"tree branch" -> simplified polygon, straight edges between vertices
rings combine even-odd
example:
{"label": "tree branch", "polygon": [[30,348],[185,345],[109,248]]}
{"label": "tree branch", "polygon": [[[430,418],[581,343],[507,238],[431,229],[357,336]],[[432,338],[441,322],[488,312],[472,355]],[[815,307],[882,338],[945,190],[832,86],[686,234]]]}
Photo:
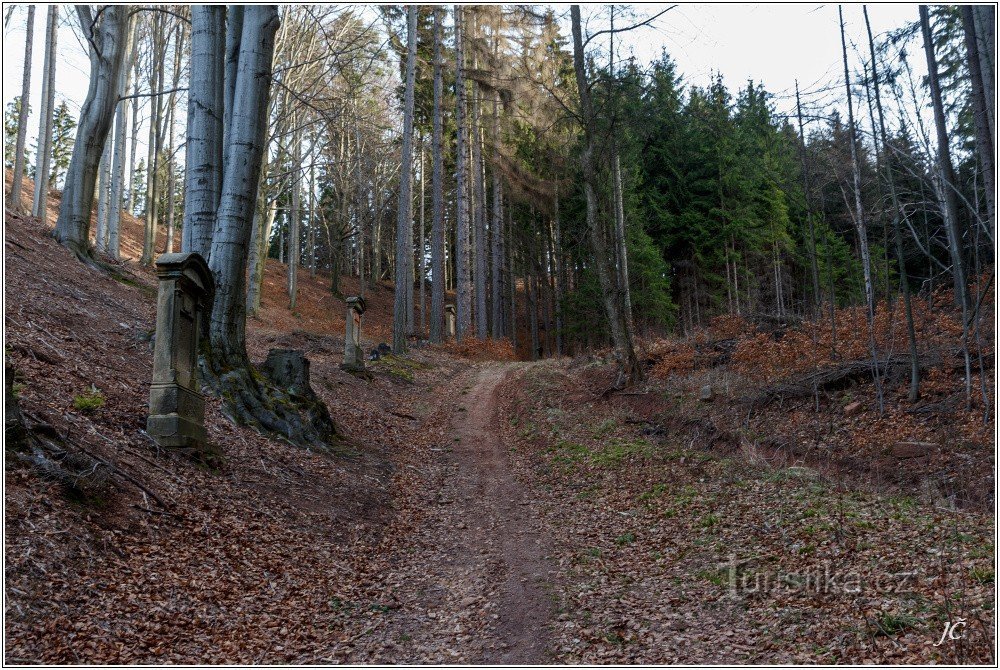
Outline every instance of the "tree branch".
{"label": "tree branch", "polygon": [[601,35],[606,34],[627,32],[650,24],[655,20],[664,14],[679,6],[675,4],[640,22],[628,27],[613,30],[609,29],[601,30],[589,35],[583,43],[584,50],[589,42]]}

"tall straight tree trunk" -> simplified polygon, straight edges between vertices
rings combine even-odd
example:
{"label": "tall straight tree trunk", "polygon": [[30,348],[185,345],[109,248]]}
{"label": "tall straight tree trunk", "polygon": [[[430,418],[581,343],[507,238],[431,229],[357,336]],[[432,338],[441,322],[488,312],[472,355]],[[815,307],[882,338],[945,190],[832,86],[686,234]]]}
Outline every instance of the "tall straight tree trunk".
{"label": "tall straight tree trunk", "polygon": [[8,203],[12,211],[19,211],[22,206],[22,185],[25,168],[25,149],[27,125],[29,113],[32,58],[35,6],[29,4],[26,22],[26,37],[24,57],[24,63],[16,139],[12,186]]}
{"label": "tall straight tree trunk", "polygon": [[562,259],[560,208],[559,190],[557,184],[555,195],[555,213],[553,223],[554,249],[555,255],[553,260],[555,267],[555,318],[556,356],[562,356],[564,352],[563,331],[563,318],[564,270]]}
{"label": "tall straight tree trunk", "polygon": [[941,191],[952,264],[956,300],[961,308],[963,331],[962,345],[965,365],[967,404],[971,404],[971,366],[968,343],[968,313],[969,307],[968,288],[965,275],[962,248],[962,237],[959,226],[957,201],[955,191],[957,184],[951,159],[937,66],[927,5],[919,5],[919,12],[928,70],[928,77],[934,114],[938,148],[938,158],[941,186]]}
{"label": "tall straight tree trunk", "polygon": [[405,353],[407,328],[413,317],[408,314],[408,292],[412,291],[413,276],[410,264],[412,257],[412,244],[408,244],[412,231],[412,178],[413,158],[412,154],[414,99],[417,41],[417,7],[410,4],[407,8],[407,57],[404,108],[404,124],[400,173],[400,184],[397,214],[394,318],[393,323],[393,352],[398,355]]}
{"label": "tall straight tree trunk", "polygon": [[434,18],[434,39],[433,94],[434,98],[432,150],[432,206],[431,261],[432,282],[431,289],[430,340],[433,344],[442,342],[442,338],[445,289],[445,246],[443,180],[443,108],[443,72],[444,64],[442,38],[444,9],[438,5],[433,8]]}
{"label": "tall straight tree trunk", "polygon": [[199,253],[208,261],[212,244],[212,236],[221,193],[223,157],[223,122],[222,95],[226,37],[225,30],[225,8],[217,5],[191,5],[191,60],[206,65],[202,68],[192,68],[189,86],[185,151],[186,181],[181,251]]}
{"label": "tall straight tree trunk", "polygon": [[[292,138],[290,211],[288,219],[289,231],[288,240],[287,287],[289,299],[289,310],[296,310],[297,299],[298,269],[300,264],[301,252],[300,236],[301,230],[301,137],[298,131],[294,131]],[[293,126],[298,126],[297,119],[293,121]]]}
{"label": "tall straight tree trunk", "polygon": [[46,32],[46,39],[42,91],[40,127],[36,158],[35,187],[33,202],[32,215],[42,219],[44,224],[47,218],[48,178],[51,161],[54,105],[56,53],[58,10],[58,5],[49,5]]}
{"label": "tall straight tree trunk", "polygon": [[315,190],[316,186],[315,167],[315,154],[318,140],[315,134],[311,138],[308,196],[308,252],[310,276],[314,278],[316,274],[317,266],[316,255],[316,211]]}
{"label": "tall straight tree trunk", "polygon": [[571,5],[571,15],[574,49],[574,68],[580,101],[585,137],[585,143],[580,155],[586,202],[586,220],[594,252],[594,262],[602,292],[602,300],[620,367],[620,372],[617,386],[627,383],[635,383],[642,380],[644,375],[635,352],[631,330],[617,298],[617,293],[609,265],[609,258],[605,241],[606,231],[599,220],[597,197],[597,180],[593,162],[596,134],[595,119],[586,72],[580,12],[579,5]]}
{"label": "tall straight tree trunk", "polygon": [[472,312],[469,259],[470,253],[470,231],[468,189],[468,174],[467,155],[469,138],[466,116],[466,90],[464,74],[464,53],[463,34],[464,30],[463,7],[455,4],[454,8],[456,67],[456,79],[457,105],[456,114],[457,136],[456,161],[457,225],[455,250],[456,322],[456,339],[461,341],[470,329]]}
{"label": "tall straight tree trunk", "polygon": [[98,253],[106,253],[108,224],[111,169],[112,138],[110,132],[102,153],[98,171],[97,190],[96,245]]}
{"label": "tall straight tree trunk", "polygon": [[[110,197],[111,205],[109,215],[107,253],[115,260],[120,260],[120,236],[122,207],[125,203],[124,187],[125,181],[125,147],[127,139],[127,125],[126,100],[118,101],[116,113],[112,171],[111,193]],[[135,60],[137,48],[134,25],[137,20],[133,18],[128,34],[128,48],[130,62]],[[121,91],[128,92],[132,68],[126,65],[122,73]]]}
{"label": "tall straight tree trunk", "polygon": [[492,215],[490,223],[491,243],[491,335],[493,339],[499,339],[503,337],[502,259],[502,190],[499,166],[500,162],[499,107],[498,100],[494,99],[493,105],[492,126],[493,164],[491,171],[492,183]]}
{"label": "tall straight tree trunk", "polygon": [[866,312],[870,351],[872,358],[872,373],[875,384],[880,416],[884,411],[884,401],[874,329],[875,308],[870,256],[866,223],[861,190],[861,171],[857,148],[857,129],[855,123],[853,109],[853,99],[850,87],[850,75],[848,65],[842,6],[838,6],[842,47],[843,62],[848,109],[849,136],[852,165],[855,211],[854,215],[862,264],[866,302]]}
{"label": "tall straight tree trunk", "polygon": [[980,64],[980,70],[984,86],[984,92],[991,137],[995,147],[997,143],[995,112],[995,37],[996,7],[985,4],[973,5],[975,26]]}
{"label": "tall straight tree trunk", "polygon": [[[488,242],[486,230],[485,203],[485,188],[483,174],[482,127],[480,109],[480,97],[478,85],[473,82],[471,119],[472,135],[472,158],[474,202],[474,289],[476,337],[485,340],[489,333],[488,326],[487,297],[487,276],[488,272],[487,257]],[[475,38],[478,22],[473,20],[473,38]],[[473,69],[477,68],[478,64],[474,58]]]}
{"label": "tall straight tree trunk", "polygon": [[[143,247],[140,264],[147,265],[152,263],[156,236],[157,192],[159,162],[158,129],[162,107],[162,96],[156,95],[150,99],[150,116],[147,149],[147,160]],[[163,15],[154,14],[151,21],[150,34],[150,57],[151,61],[149,81],[151,92],[162,91],[165,67],[163,66],[166,50],[166,40]]]}
{"label": "tall straight tree trunk", "polygon": [[139,20],[135,20],[136,25],[132,37],[133,44],[131,53],[134,66],[132,70],[133,84],[131,106],[130,145],[128,171],[129,184],[126,208],[130,214],[134,214],[136,202],[136,187],[135,172],[139,127],[138,119],[140,82],[139,77],[139,62],[137,57],[138,35]]}
{"label": "tall straight tree trunk", "polygon": [[[220,112],[222,134],[220,152],[224,164],[228,162],[230,147],[229,129],[231,129],[237,72],[240,54],[245,5],[229,5],[225,8],[219,6],[215,8],[217,12],[213,18],[221,41],[216,46],[220,51],[212,61],[212,66],[219,69],[214,76],[218,76],[224,84],[214,90],[217,97],[211,108]],[[220,52],[224,48],[224,53]]]}
{"label": "tall straight tree trunk", "polygon": [[420,271],[419,276],[420,338],[426,337],[427,318],[426,311],[426,287],[427,271],[425,239],[426,232],[425,225],[426,202],[425,193],[426,174],[424,156],[424,147],[425,143],[423,135],[421,135],[420,148],[420,190],[419,201],[420,205],[418,250]]}
{"label": "tall straight tree trunk", "polygon": [[508,251],[507,260],[508,291],[509,309],[507,322],[508,334],[511,340],[512,346],[516,352],[517,346],[516,315],[516,300],[517,290],[515,265],[516,261],[517,245],[515,245],[512,208],[507,207],[507,247]]}
{"label": "tall straight tree trunk", "polygon": [[88,5],[78,5],[77,10],[84,33],[89,37],[91,70],[89,90],[81,111],[76,140],[67,172],[56,230],[56,238],[80,257],[91,257],[89,241],[90,217],[98,168],[113,120],[116,105],[120,95],[121,69],[125,62],[129,7],[121,5],[105,6],[96,24]]}
{"label": "tall straight tree trunk", "polygon": [[[266,196],[262,193],[258,198],[254,221],[255,229],[252,235],[252,242],[249,261],[250,272],[247,293],[247,311],[249,315],[255,315],[260,311],[262,286],[270,237],[277,210],[277,201],[268,203]],[[262,175],[267,173],[262,165]]]}
{"label": "tall straight tree trunk", "polygon": [[215,279],[215,295],[209,329],[212,358],[217,368],[248,367],[245,339],[245,281],[251,226],[261,171],[267,123],[266,115],[270,86],[275,34],[279,23],[277,8],[272,5],[254,5],[246,7],[236,77],[230,136],[231,148],[230,161],[220,168],[224,170],[221,195],[212,242],[209,264]]}
{"label": "tall straight tree trunk", "polygon": [[615,217],[615,232],[617,279],[621,305],[623,306],[623,314],[629,325],[629,330],[633,330],[632,320],[631,297],[627,255],[627,238],[625,224],[623,200],[623,189],[619,154],[616,141],[612,140],[613,162],[613,182]]}
{"label": "tall straight tree trunk", "polygon": [[889,150],[889,140],[885,125],[883,108],[881,102],[879,76],[875,47],[866,5],[863,10],[869,43],[872,72],[872,82],[882,145],[884,177],[889,190],[893,209],[892,227],[905,315],[910,358],[910,384],[908,396],[910,402],[916,402],[919,398],[919,363],[909,283],[907,274],[902,237],[900,229],[900,219],[903,214],[891,168],[891,154]]}
{"label": "tall straight tree trunk", "polygon": [[991,130],[979,49],[975,26],[974,10],[971,5],[962,5],[961,9],[967,52],[967,59],[970,75],[977,148],[983,173],[984,193],[987,209],[987,231],[995,240],[995,180],[993,140]]}
{"label": "tall straight tree trunk", "polygon": [[795,84],[797,117],[801,140],[800,147],[800,155],[809,239],[809,257],[813,291],[815,305],[814,316],[819,314],[821,297],[820,282],[816,249],[815,224],[812,209],[807,150],[798,84],[796,79]]}

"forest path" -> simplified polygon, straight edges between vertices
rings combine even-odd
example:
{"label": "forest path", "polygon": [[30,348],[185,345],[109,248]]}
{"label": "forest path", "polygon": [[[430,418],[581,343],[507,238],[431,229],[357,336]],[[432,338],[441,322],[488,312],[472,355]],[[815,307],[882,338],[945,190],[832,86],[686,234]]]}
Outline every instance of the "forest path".
{"label": "forest path", "polygon": [[550,569],[545,560],[545,536],[541,521],[533,509],[527,487],[517,480],[508,462],[506,446],[500,438],[497,387],[518,366],[493,364],[469,369],[456,378],[449,445],[441,446],[442,459],[428,464],[434,488],[425,493],[427,515],[393,561],[393,573],[384,577],[397,601],[385,624],[353,640],[349,661],[508,664],[530,664],[547,662],[548,621],[553,608],[545,589]]}

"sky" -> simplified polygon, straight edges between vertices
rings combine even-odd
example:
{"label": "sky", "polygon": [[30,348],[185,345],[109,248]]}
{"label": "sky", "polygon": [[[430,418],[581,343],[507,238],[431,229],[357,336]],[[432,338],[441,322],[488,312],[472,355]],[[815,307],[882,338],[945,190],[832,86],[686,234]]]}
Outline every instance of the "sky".
{"label": "sky", "polygon": [[[648,26],[621,35],[616,50],[622,58],[633,54],[641,63],[657,58],[664,48],[673,59],[687,85],[707,86],[714,72],[719,72],[733,93],[750,79],[763,84],[774,97],[775,110],[789,115],[795,111],[794,87],[798,79],[806,108],[843,100],[842,69],[837,4],[783,3],[757,4],[679,4]],[[65,99],[75,115],[86,96],[89,62],[83,46],[69,24],[77,19],[71,5],[61,5],[56,80],[56,99]],[[5,107],[21,90],[27,5],[16,6],[3,38],[3,103]],[[31,93],[32,114],[28,127],[29,147],[37,136],[47,5],[36,5]],[[917,20],[917,4],[884,3],[867,5],[877,41],[880,34]],[[845,22],[852,64],[868,52],[861,5],[844,5]],[[616,27],[622,27],[652,15],[671,5],[642,4],[632,6],[630,19],[628,6],[616,6]],[[608,27],[608,5],[585,5],[582,11],[586,31],[591,32]],[[569,5],[557,3],[554,7],[569,37]],[[911,61],[916,77],[927,71],[919,53]],[[601,36],[587,48],[598,49],[606,56],[608,38]]]}

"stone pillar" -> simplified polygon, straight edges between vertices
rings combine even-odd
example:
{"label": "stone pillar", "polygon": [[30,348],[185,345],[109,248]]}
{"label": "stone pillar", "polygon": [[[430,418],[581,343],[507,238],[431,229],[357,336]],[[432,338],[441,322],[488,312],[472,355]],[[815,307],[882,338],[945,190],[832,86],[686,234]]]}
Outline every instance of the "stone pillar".
{"label": "stone pillar", "polygon": [[446,337],[454,339],[456,336],[456,310],[454,305],[449,304],[445,306],[445,315]]}
{"label": "stone pillar", "polygon": [[345,348],[344,361],[342,365],[344,369],[359,371],[365,369],[364,354],[361,345],[361,330],[362,316],[366,308],[364,299],[356,296],[346,298],[347,312],[345,322]]}
{"label": "stone pillar", "polygon": [[198,376],[199,341],[203,320],[208,318],[214,292],[214,281],[205,260],[198,253],[168,253],[157,258],[156,267],[159,283],[153,364],[147,432],[160,446],[190,448],[202,451],[208,446],[204,421],[204,399],[199,391]]}

